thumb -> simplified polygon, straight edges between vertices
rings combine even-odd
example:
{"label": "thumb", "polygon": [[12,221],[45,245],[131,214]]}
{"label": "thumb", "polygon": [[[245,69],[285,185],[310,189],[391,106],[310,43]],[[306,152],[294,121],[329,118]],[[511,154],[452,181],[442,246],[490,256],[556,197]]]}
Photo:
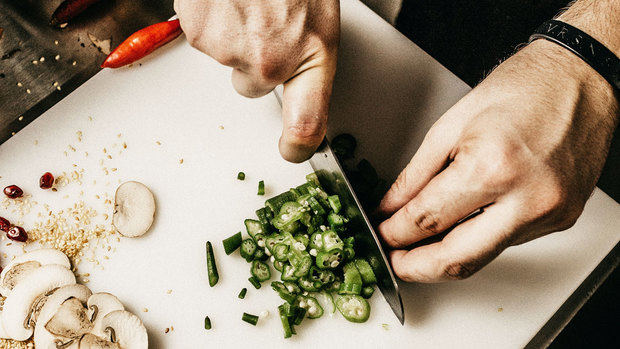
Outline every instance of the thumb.
{"label": "thumb", "polygon": [[336,61],[335,57],[328,63],[311,67],[303,71],[284,83],[284,90],[282,100],[283,131],[279,143],[279,149],[283,158],[288,161],[298,163],[304,161],[310,157],[323,140],[326,132],[329,104],[335,71]]}

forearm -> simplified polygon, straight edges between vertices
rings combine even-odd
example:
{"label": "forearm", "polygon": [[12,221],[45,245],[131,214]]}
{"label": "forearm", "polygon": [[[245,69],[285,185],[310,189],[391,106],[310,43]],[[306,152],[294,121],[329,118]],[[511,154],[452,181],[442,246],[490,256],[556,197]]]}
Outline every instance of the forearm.
{"label": "forearm", "polygon": [[618,56],[620,57],[620,1],[616,0],[577,0],[565,11],[556,18],[582,30],[603,44]]}

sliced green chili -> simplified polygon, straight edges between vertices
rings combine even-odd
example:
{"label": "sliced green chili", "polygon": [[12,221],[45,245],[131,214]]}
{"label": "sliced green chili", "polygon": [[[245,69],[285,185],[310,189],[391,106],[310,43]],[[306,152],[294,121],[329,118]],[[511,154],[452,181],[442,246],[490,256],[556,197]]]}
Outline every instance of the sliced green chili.
{"label": "sliced green chili", "polygon": [[212,288],[217,283],[219,279],[219,275],[217,269],[213,249],[210,241],[206,241],[206,251],[207,267],[209,284]]}
{"label": "sliced green chili", "polygon": [[248,238],[244,240],[243,240],[241,245],[241,249],[240,252],[241,256],[249,262],[252,261],[254,255],[257,249],[257,245],[252,238]]}
{"label": "sliced green chili", "polygon": [[342,296],[338,296],[336,300],[336,305],[340,313],[349,321],[359,323],[365,322],[368,318],[370,314],[370,307],[369,303],[365,299],[358,295],[346,295]]}
{"label": "sliced green chili", "polygon": [[242,288],[238,295],[239,300],[240,299],[244,299],[247,293],[247,288]]}
{"label": "sliced green chili", "polygon": [[225,251],[226,254],[229,255],[239,248],[241,246],[242,240],[242,236],[241,232],[239,232],[223,240],[223,244]]}
{"label": "sliced green chili", "polygon": [[266,281],[270,279],[271,277],[271,272],[268,265],[267,264],[263,262],[258,260],[254,260],[252,263],[251,269],[251,273],[254,278],[255,278],[260,282]]}
{"label": "sliced green chili", "polygon": [[242,320],[254,326],[258,323],[259,317],[255,315],[249,314],[244,312],[242,316]]}
{"label": "sliced green chili", "polygon": [[328,201],[334,213],[338,214],[342,206],[338,195],[333,195],[328,197]]}
{"label": "sliced green chili", "polygon": [[245,173],[243,172],[239,172],[237,176],[237,179],[240,180],[244,180],[245,178]]}
{"label": "sliced green chili", "polygon": [[377,281],[376,277],[369,263],[364,259],[355,259],[354,261],[355,265],[359,272],[362,279],[364,285],[371,285],[376,283]]}
{"label": "sliced green chili", "polygon": [[258,184],[258,190],[257,195],[264,195],[265,193],[265,185],[263,180],[260,180]]}

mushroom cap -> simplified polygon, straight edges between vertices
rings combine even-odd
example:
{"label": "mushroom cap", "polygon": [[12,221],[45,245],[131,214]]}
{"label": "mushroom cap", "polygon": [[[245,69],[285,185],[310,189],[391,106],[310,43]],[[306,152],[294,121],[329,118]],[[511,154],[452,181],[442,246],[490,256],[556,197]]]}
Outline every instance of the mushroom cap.
{"label": "mushroom cap", "polygon": [[38,268],[33,272],[28,275],[15,286],[10,294],[5,300],[1,316],[1,320],[7,335],[12,339],[19,341],[23,341],[29,338],[33,333],[33,328],[24,328],[24,322],[28,315],[33,304],[39,295],[47,293],[53,289],[67,285],[75,284],[76,281],[73,273],[63,265],[50,264]]}
{"label": "mushroom cap", "polygon": [[46,349],[51,348],[56,349],[55,343],[56,337],[44,328],[48,322],[57,312],[61,305],[69,298],[74,298],[85,304],[92,293],[86,286],[78,284],[74,284],[61,287],[56,290],[50,295],[49,295],[45,304],[41,309],[37,318],[34,333],[34,340],[35,348],[41,348]]}
{"label": "mushroom cap", "polygon": [[[25,274],[21,273],[25,271],[27,272],[31,270],[31,268],[27,268],[27,270],[18,270],[23,268],[25,263],[30,262],[37,262],[41,265],[46,265],[53,264],[62,265],[69,269],[71,266],[68,257],[62,252],[58,250],[50,248],[44,248],[31,251],[17,257],[8,264],[0,274],[0,292],[3,296],[8,297],[14,287]],[[31,266],[36,264],[30,263],[25,265]],[[19,269],[12,270],[17,267]]]}
{"label": "mushroom cap", "polygon": [[115,196],[115,205],[113,217],[113,224],[117,231],[121,234],[128,237],[135,237],[140,236],[146,233],[153,223],[155,210],[155,202],[153,194],[144,184],[133,181],[128,181],[120,185],[117,189]]}
{"label": "mushroom cap", "polygon": [[89,320],[90,318],[93,323],[93,328],[92,333],[101,337],[106,337],[102,327],[103,318],[110,312],[118,310],[124,310],[124,306],[117,297],[109,293],[96,293],[89,297],[87,303]]}
{"label": "mushroom cap", "polygon": [[97,336],[91,333],[90,333],[83,336],[79,343],[79,349],[121,349],[118,343],[113,343],[103,338]]}
{"label": "mushroom cap", "polygon": [[85,334],[90,332],[92,325],[88,318],[86,309],[83,303],[79,300],[73,297],[64,301],[52,318],[44,326],[50,333],[57,336],[71,339],[80,338]]}
{"label": "mushroom cap", "polygon": [[121,348],[142,349],[148,349],[148,338],[146,330],[141,320],[135,315],[127,311],[121,310],[116,310],[106,315],[103,319],[103,324],[102,324],[104,331],[109,328],[113,329],[115,336],[115,342],[118,343]]}

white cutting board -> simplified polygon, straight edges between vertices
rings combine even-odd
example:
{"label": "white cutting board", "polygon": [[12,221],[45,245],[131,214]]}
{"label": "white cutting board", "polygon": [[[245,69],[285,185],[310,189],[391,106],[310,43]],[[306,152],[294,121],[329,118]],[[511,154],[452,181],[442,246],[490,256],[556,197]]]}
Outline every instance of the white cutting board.
{"label": "white cutting board", "polygon": [[[379,293],[371,298],[372,315],[366,324],[350,324],[338,314],[304,322],[292,339],[284,340],[275,307],[282,302],[266,284],[258,291],[248,284],[249,266],[237,255],[225,256],[220,240],[244,228],[242,223],[265,199],[256,195],[257,180],[265,179],[268,197],[300,183],[311,169],[308,164],[293,165],[282,161],[277,152],[277,139],[280,133],[279,107],[272,95],[257,99],[245,99],[235,94],[229,81],[230,70],[194,50],[181,38],[130,69],[102,71],[0,147],[0,186],[20,184],[37,201],[61,209],[79,198],[97,207],[96,194],[107,193],[112,196],[119,180],[139,180],[154,190],[158,207],[155,224],[147,236],[135,239],[122,239],[112,254],[99,250],[100,267],[87,262],[80,265],[80,273],[91,272],[89,287],[96,291],[112,292],[145,321],[152,348],[258,347],[377,347],[381,346],[494,348],[501,347],[523,347],[620,239],[620,206],[597,188],[582,216],[573,228],[506,251],[485,269],[466,281],[427,285],[417,284],[401,285],[407,322],[401,326]],[[429,126],[470,88],[356,0],[342,0],[343,30],[340,59],[330,124],[331,136],[345,130],[354,134],[360,143],[358,153],[370,159],[384,178],[393,179],[411,157]],[[37,188],[38,177],[45,171],[71,171],[74,163],[85,170],[82,186],[71,184],[54,193]],[[204,245],[206,239],[214,242],[221,279],[214,289],[207,286]],[[254,327],[240,321],[243,311],[256,314],[269,309],[270,315]],[[106,177],[99,164],[104,146],[115,151],[113,159],[105,161],[108,168],[119,168]],[[10,255],[22,252],[20,247],[2,242],[0,252]],[[214,328],[208,332],[202,328],[204,315],[210,315]],[[242,286],[249,289],[244,301],[236,297]],[[123,140],[129,147],[120,155],[116,155]],[[247,174],[244,182],[235,179],[240,170]],[[0,208],[0,214],[13,219],[17,216]],[[78,129],[83,132],[83,142],[75,140]],[[78,150],[64,155],[69,143]],[[23,225],[28,228],[33,222],[25,218]],[[164,329],[173,325],[175,330],[165,334]]]}

